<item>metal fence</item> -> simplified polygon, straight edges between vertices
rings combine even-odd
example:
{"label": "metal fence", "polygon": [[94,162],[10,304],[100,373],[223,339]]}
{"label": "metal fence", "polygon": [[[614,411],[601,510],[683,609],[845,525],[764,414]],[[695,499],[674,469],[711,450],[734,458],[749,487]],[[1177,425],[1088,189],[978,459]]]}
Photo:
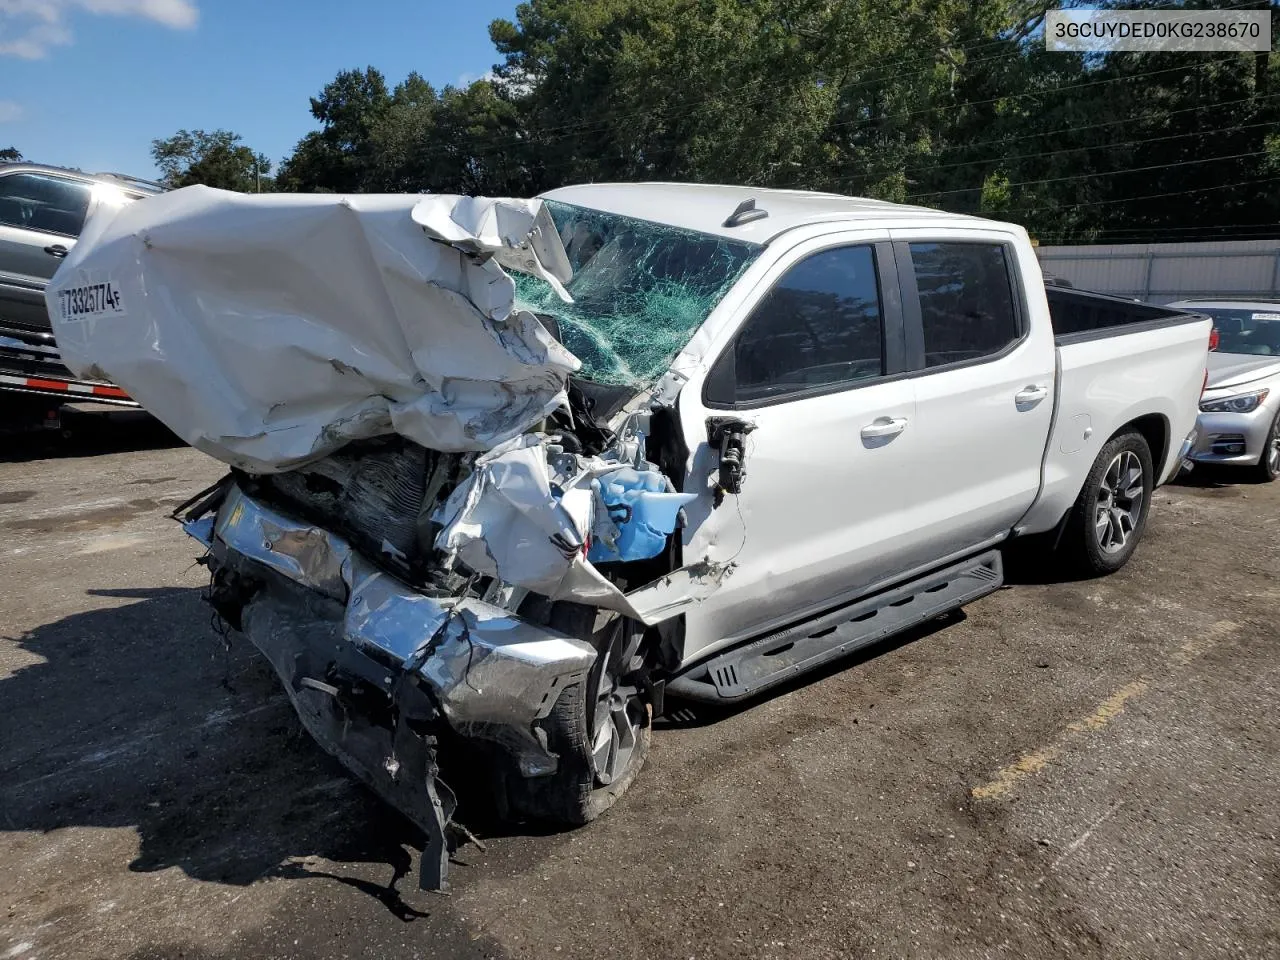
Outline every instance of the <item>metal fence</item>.
{"label": "metal fence", "polygon": [[1079,288],[1162,303],[1193,297],[1235,299],[1280,298],[1280,240],[1182,242],[1178,243],[1110,244],[1038,247],[1037,252],[1044,272],[1067,280]]}

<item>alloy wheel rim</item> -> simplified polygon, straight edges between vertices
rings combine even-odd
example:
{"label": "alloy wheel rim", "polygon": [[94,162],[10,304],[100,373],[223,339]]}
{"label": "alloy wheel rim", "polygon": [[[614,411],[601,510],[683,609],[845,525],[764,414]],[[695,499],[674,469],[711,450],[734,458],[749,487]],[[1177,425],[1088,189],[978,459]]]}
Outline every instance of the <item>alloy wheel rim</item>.
{"label": "alloy wheel rim", "polygon": [[610,785],[627,771],[631,763],[639,736],[640,720],[639,688],[625,679],[636,667],[637,652],[644,633],[624,618],[620,618],[607,646],[598,653],[604,665],[599,674],[594,696],[591,753],[596,780],[602,785]]}
{"label": "alloy wheel rim", "polygon": [[1273,428],[1269,444],[1268,455],[1268,461],[1272,474],[1280,474],[1280,419],[1278,419],[1276,424]]}
{"label": "alloy wheel rim", "polygon": [[1140,459],[1134,452],[1125,450],[1121,452],[1111,461],[1103,475],[1099,487],[1095,511],[1095,534],[1099,547],[1104,553],[1113,554],[1123,551],[1133,537],[1142,512],[1146,494],[1144,473]]}

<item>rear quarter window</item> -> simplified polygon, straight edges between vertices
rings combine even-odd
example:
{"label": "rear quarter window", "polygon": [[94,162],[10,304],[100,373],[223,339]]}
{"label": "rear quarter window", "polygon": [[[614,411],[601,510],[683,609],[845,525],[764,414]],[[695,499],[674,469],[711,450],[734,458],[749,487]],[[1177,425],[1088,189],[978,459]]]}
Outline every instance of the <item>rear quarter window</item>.
{"label": "rear quarter window", "polygon": [[925,366],[930,367],[975,360],[998,354],[1021,337],[1007,250],[1003,244],[975,242],[913,242],[909,246],[919,294],[925,359]]}

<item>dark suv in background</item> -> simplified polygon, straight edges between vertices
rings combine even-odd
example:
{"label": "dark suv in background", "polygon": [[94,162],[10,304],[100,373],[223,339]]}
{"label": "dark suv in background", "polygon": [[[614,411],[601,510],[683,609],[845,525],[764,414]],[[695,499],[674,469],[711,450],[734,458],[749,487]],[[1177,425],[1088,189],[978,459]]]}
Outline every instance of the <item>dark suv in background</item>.
{"label": "dark suv in background", "polygon": [[61,362],[44,299],[44,289],[80,233],[88,216],[103,206],[121,205],[161,191],[160,185],[116,174],[89,174],[61,168],[25,163],[0,163],[0,426],[11,426],[37,410],[54,419],[61,401],[83,400],[136,406],[121,389],[110,384],[77,379]]}

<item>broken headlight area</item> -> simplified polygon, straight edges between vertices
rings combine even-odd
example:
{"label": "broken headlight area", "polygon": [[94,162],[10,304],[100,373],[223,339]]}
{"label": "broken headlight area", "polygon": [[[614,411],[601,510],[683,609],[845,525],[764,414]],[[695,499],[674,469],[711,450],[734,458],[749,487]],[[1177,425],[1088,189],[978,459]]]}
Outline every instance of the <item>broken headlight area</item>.
{"label": "broken headlight area", "polygon": [[428,835],[421,880],[428,888],[443,885],[447,869],[446,829],[453,815],[453,792],[438,778],[438,743],[450,737],[485,747],[506,810],[574,823],[590,819],[626,786],[646,748],[653,658],[642,655],[642,644],[655,642],[650,630],[716,588],[730,568],[706,562],[679,568],[675,530],[692,495],[681,493],[645,454],[647,420],[640,416],[603,450],[580,429],[527,433],[480,455],[439,453],[397,436],[361,441],[297,470],[255,476],[237,471],[184,515],[187,531],[209,546],[212,606],[271,660],[306,728],[320,744]]}
{"label": "broken headlight area", "polygon": [[609,448],[595,453],[592,432],[582,429],[527,433],[481,454],[439,453],[397,436],[355,442],[328,457],[292,471],[257,475],[232,471],[242,491],[286,510],[320,528],[337,534],[373,564],[418,589],[455,592],[477,578],[557,600],[571,600],[612,609],[652,624],[664,617],[633,607],[617,584],[635,578],[603,573],[597,564],[609,566],[652,560],[666,553],[671,533],[682,523],[683,509],[697,494],[679,492],[657,465],[645,459],[646,435],[637,428],[648,416],[634,418]]}
{"label": "broken headlight area", "polygon": [[554,776],[560,761],[539,729],[563,690],[583,681],[598,655],[590,643],[518,617],[507,608],[472,595],[422,592],[369,563],[339,536],[291,516],[231,483],[217,508],[207,561],[213,572],[209,600],[222,617],[242,631],[272,663],[304,726],[317,742],[427,834],[421,874],[424,887],[440,888],[447,875],[447,832],[455,802],[452,791],[438,777],[437,745],[451,734],[490,747],[506,768],[491,772],[518,781]]}
{"label": "broken headlight area", "polygon": [[107,315],[53,319],[66,362],[118,383],[185,441],[232,467],[231,476],[183,512],[187,530],[209,547],[210,600],[222,618],[245,633],[274,664],[303,722],[318,741],[429,834],[424,880],[442,884],[447,860],[444,837],[455,801],[436,773],[440,746],[456,739],[466,743],[470,765],[496,773],[511,812],[576,824],[592,819],[622,793],[642,764],[662,675],[680,661],[679,613],[717,588],[733,564],[684,559],[677,530],[692,496],[680,489],[691,457],[672,411],[683,378],[669,367],[758,248],[531,200],[427,196],[247,195],[191,186],[92,219],[47,292],[55,306],[62,286],[110,282],[121,295]]}

